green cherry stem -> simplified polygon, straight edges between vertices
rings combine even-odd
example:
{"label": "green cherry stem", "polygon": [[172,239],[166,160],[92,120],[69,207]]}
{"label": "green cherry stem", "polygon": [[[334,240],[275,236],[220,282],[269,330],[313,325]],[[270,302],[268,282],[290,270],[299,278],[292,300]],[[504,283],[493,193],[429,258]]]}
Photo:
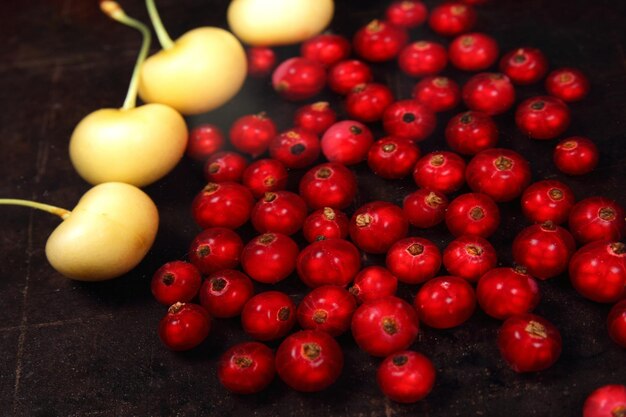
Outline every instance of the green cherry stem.
{"label": "green cherry stem", "polygon": [[51,205],[35,202],[29,200],[17,199],[0,199],[0,205],[12,205],[23,206],[45,211],[52,214],[56,215],[60,217],[64,220],[68,218],[71,213],[71,211]]}
{"label": "green cherry stem", "polygon": [[146,5],[150,18],[158,39],[163,49],[169,49],[174,46],[174,43],[168,34],[162,22],[159,14],[157,10],[155,5],[154,0],[146,0]]}
{"label": "green cherry stem", "polygon": [[151,42],[151,33],[148,27],[143,23],[126,15],[124,11],[118,3],[112,0],[100,0],[100,7],[103,12],[112,19],[137,30],[142,34],[142,43],[132,75],[130,83],[122,109],[128,110],[134,108],[136,105],[140,69],[148,54]]}

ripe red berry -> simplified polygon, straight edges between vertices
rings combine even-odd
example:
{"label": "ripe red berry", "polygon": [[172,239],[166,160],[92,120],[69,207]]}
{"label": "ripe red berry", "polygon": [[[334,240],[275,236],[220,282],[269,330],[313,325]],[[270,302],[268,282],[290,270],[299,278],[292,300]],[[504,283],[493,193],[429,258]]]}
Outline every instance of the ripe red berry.
{"label": "ripe red berry", "polygon": [[414,403],[426,397],[431,391],[434,385],[436,371],[431,361],[425,356],[419,353],[412,351],[404,350],[392,354],[384,359],[379,366],[377,372],[377,382],[379,387],[384,394],[392,400],[401,403]]}
{"label": "ripe red berry", "polygon": [[426,282],[435,276],[440,269],[442,260],[440,251],[436,245],[428,239],[417,237],[409,237],[396,241],[389,249],[386,256],[386,266],[391,273],[401,282],[409,284],[416,284]]}
{"label": "ripe red berry", "polygon": [[274,355],[271,349],[265,345],[259,342],[242,342],[231,347],[221,355],[220,359],[217,366],[217,373],[220,383],[230,391],[237,394],[251,394],[260,392],[270,384],[275,375],[275,362]]}
{"label": "ripe red berry", "polygon": [[297,259],[297,269],[298,275],[304,284],[311,288],[315,288],[324,285],[334,285],[344,287],[348,285],[359,271],[361,266],[361,261],[360,254],[356,246],[347,240],[332,238],[312,242],[301,251]]}
{"label": "ripe red berry", "polygon": [[303,168],[311,165],[318,159],[321,150],[319,138],[316,133],[299,127],[294,128],[284,131],[272,138],[269,145],[269,153],[271,158],[278,160],[290,169]]}
{"label": "ripe red berry", "polygon": [[248,68],[248,75],[257,78],[262,78],[269,75],[276,65],[276,54],[272,48],[260,46],[253,46],[246,49],[246,53]]}
{"label": "ripe red berry", "polygon": [[564,133],[569,126],[571,118],[569,109],[565,103],[560,99],[548,96],[530,97],[520,103],[515,114],[515,121],[518,128],[524,133],[534,139],[538,139],[543,140],[552,139]]}
{"label": "ripe red berry", "polygon": [[593,391],[587,398],[584,404],[582,417],[620,417],[620,413],[622,416],[626,410],[626,385],[616,384],[612,384],[608,385],[605,385]]}
{"label": "ripe red berry", "polygon": [[377,175],[386,179],[397,179],[404,178],[412,172],[415,165],[420,156],[420,151],[417,145],[406,139],[390,137],[385,137],[373,143],[368,152],[367,161],[369,168]]}
{"label": "ripe red berry", "polygon": [[619,302],[612,307],[609,313],[607,321],[608,333],[612,340],[622,347],[626,348],[626,299]]}
{"label": "ripe red berry", "polygon": [[244,306],[241,316],[241,321],[243,329],[249,336],[257,340],[264,341],[275,340],[286,336],[296,322],[296,306],[289,296],[279,291],[267,291],[253,296]]}
{"label": "ripe red berry", "polygon": [[190,245],[188,253],[189,261],[199,269],[201,273],[207,275],[223,269],[232,269],[238,266],[241,252],[243,248],[243,242],[237,233],[227,228],[216,227],[206,229],[195,236]]}
{"label": "ripe red berry", "polygon": [[302,197],[308,206],[313,209],[319,209],[325,207],[344,209],[350,205],[353,201],[357,192],[357,180],[355,174],[341,163],[333,162],[328,162],[316,166],[307,171],[301,179],[299,186],[299,192]]}
{"label": "ripe red berry", "polygon": [[247,301],[253,296],[254,292],[253,284],[249,277],[236,270],[226,269],[213,273],[204,281],[200,290],[200,303],[209,313],[212,317],[225,318],[235,317],[240,315]]}
{"label": "ripe red berry", "polygon": [[446,67],[448,60],[448,55],[445,47],[439,43],[431,41],[416,41],[402,48],[397,59],[399,68],[407,75],[418,78],[438,74]]}
{"label": "ripe red berry", "polygon": [[445,221],[450,233],[456,237],[464,235],[474,235],[486,238],[492,235],[497,229],[500,222],[500,213],[498,207],[491,197],[481,193],[467,193],[458,196],[451,201],[446,212]]}
{"label": "ripe red berry", "polygon": [[396,57],[408,40],[408,36],[405,30],[390,23],[378,20],[374,20],[357,30],[354,35],[352,41],[355,53],[362,58],[371,62],[379,62],[388,61]]}
{"label": "ripe red berry", "polygon": [[364,268],[355,276],[353,284],[349,290],[352,295],[354,295],[359,303],[364,303],[389,296],[395,295],[397,288],[397,278],[386,269],[380,266],[373,265]]}
{"label": "ripe red berry", "polygon": [[388,135],[417,142],[424,140],[433,132],[436,126],[436,115],[430,108],[416,100],[411,99],[397,101],[388,106],[383,113],[382,121],[384,130]]}
{"label": "ripe red berry", "polygon": [[572,207],[575,203],[575,197],[570,187],[560,181],[552,180],[542,180],[529,185],[524,191],[521,197],[521,204],[522,212],[527,219],[535,223],[542,223],[547,221],[551,221],[555,224],[562,224],[567,220]]}
{"label": "ripe red berry", "polygon": [[360,84],[354,87],[351,91],[347,93],[345,100],[345,110],[349,118],[364,122],[372,122],[380,120],[385,109],[394,102],[395,98],[390,88],[383,84],[377,83],[368,83],[366,84]]}
{"label": "ripe red berry", "polygon": [[326,67],[328,67],[340,61],[345,59],[349,56],[351,49],[350,41],[344,37],[340,35],[328,33],[323,33],[314,36],[304,41],[300,47],[300,53],[302,57],[318,62]]}
{"label": "ripe red berry", "polygon": [[486,149],[492,148],[496,146],[499,138],[499,134],[497,126],[491,117],[484,113],[473,111],[467,111],[454,116],[448,123],[445,132],[446,141],[449,147],[455,152],[465,155],[474,155]]}
{"label": "ripe red berry", "polygon": [[326,83],[326,72],[324,66],[319,62],[309,59],[301,57],[294,57],[286,60],[279,64],[273,72],[272,77],[272,84],[275,91],[283,98],[290,101],[301,101],[313,97],[322,91]]}
{"label": "ripe red berry", "polygon": [[565,139],[558,143],[554,149],[553,158],[556,167],[562,172],[569,175],[581,175],[589,173],[595,169],[599,160],[599,152],[595,143],[586,137],[574,136]]}
{"label": "ripe red berry", "polygon": [[414,192],[407,195],[403,202],[403,211],[410,224],[419,228],[427,228],[432,227],[440,223],[444,220],[445,214],[449,201],[445,194],[425,188],[421,188]]}
{"label": "ripe red berry", "polygon": [[358,208],[353,215],[350,221],[349,231],[351,239],[359,249],[369,253],[384,253],[397,241],[407,235],[408,231],[408,221],[404,215],[401,208],[391,203],[383,201],[372,201]]}
{"label": "ripe red berry", "polygon": [[419,290],[414,301],[414,305],[417,310],[420,321],[433,328],[444,329],[455,327],[460,325],[469,319],[472,315],[475,309],[476,303],[476,297],[472,286],[464,279],[454,276],[440,276],[427,281]]}
{"label": "ripe red berry", "polygon": [[578,101],[584,98],[589,93],[589,81],[585,75],[580,70],[573,68],[560,68],[552,71],[547,77],[545,83],[547,93],[562,100],[568,102]]}
{"label": "ripe red berry", "polygon": [[442,256],[442,261],[445,268],[449,274],[463,278],[471,282],[476,282],[486,273],[496,267],[497,263],[497,255],[495,249],[490,242],[483,238],[478,236],[460,236],[449,243],[444,250]]}
{"label": "ripe red berry", "polygon": [[336,122],[337,116],[336,112],[331,108],[328,102],[324,101],[320,101],[302,106],[297,109],[294,115],[294,125],[313,132],[319,135],[324,133],[330,126]]}
{"label": "ripe red berry", "polygon": [[160,303],[164,305],[169,306],[177,302],[189,302],[196,296],[202,283],[202,278],[200,272],[197,267],[190,263],[182,261],[171,261],[161,266],[154,274],[151,281],[151,291],[155,299]]}
{"label": "ripe red berry", "polygon": [[285,189],[287,185],[288,173],[284,165],[279,160],[269,159],[260,159],[252,162],[244,171],[242,175],[242,182],[252,193],[255,198],[260,198],[267,192],[271,192]]}
{"label": "ripe red berry", "polygon": [[248,161],[245,157],[238,153],[230,151],[221,151],[215,153],[208,157],[203,166],[203,171],[204,177],[207,182],[212,182],[216,183],[223,182],[240,182],[244,171],[248,165]]}
{"label": "ripe red berry", "polygon": [[341,211],[328,207],[323,207],[310,214],[305,220],[302,230],[304,238],[310,243],[318,240],[334,238],[345,239],[349,231],[349,219],[346,214]]}
{"label": "ripe red berry", "polygon": [[428,22],[431,29],[441,36],[454,36],[471,30],[477,19],[476,13],[472,6],[467,5],[460,2],[445,2],[432,9]]}
{"label": "ripe red berry", "polygon": [[243,269],[250,277],[259,282],[269,284],[273,284],[287,278],[295,269],[296,265],[296,261],[299,251],[298,245],[289,237],[280,233],[265,233],[250,240],[244,247],[241,254],[241,265]]}
{"label": "ripe red berry", "polygon": [[174,351],[182,351],[191,349],[197,346],[206,339],[210,330],[211,324],[209,315],[205,309],[197,304],[177,302],[168,309],[167,314],[159,321],[158,333],[161,340],[166,347]]}
{"label": "ripe red berry", "polygon": [[225,142],[223,134],[220,128],[215,125],[206,123],[194,127],[190,130],[186,150],[186,155],[196,160],[202,161],[206,160],[209,156],[223,148]]}
{"label": "ripe red berry", "polygon": [[583,199],[576,203],[572,208],[570,212],[568,222],[570,231],[578,243],[586,243],[598,240],[617,240],[621,239],[624,233],[625,221],[625,216],[624,209],[615,201],[605,197],[596,196]]}
{"label": "ripe red berry", "polygon": [[254,202],[254,198],[251,192],[244,186],[240,184],[232,182],[225,182],[221,183],[209,183],[193,198],[191,209],[193,218],[198,225],[204,229],[212,227],[222,227],[234,229],[240,227],[248,221]]}
{"label": "ripe red berry", "polygon": [[510,109],[515,101],[515,89],[509,78],[505,75],[500,73],[479,73],[470,78],[462,88],[462,99],[470,110],[483,112],[491,116],[503,113]]}
{"label": "ripe red berry", "polygon": [[470,33],[460,35],[451,42],[448,48],[448,53],[450,61],[455,67],[464,71],[480,71],[485,70],[492,66],[496,61],[498,57],[499,51],[498,45],[495,39],[483,33]]}
{"label": "ripe red berry", "polygon": [[500,267],[492,269],[487,272],[479,279],[476,290],[477,300],[482,310],[490,316],[500,320],[503,320],[513,316],[531,312],[538,304],[540,300],[540,293],[538,285],[535,279],[527,273],[525,268],[519,266],[514,268],[508,267]]}
{"label": "ripe red berry", "polygon": [[305,202],[299,195],[289,191],[279,191],[266,193],[263,198],[259,200],[253,208],[250,217],[253,226],[259,233],[273,232],[288,235],[292,235],[301,229],[307,214],[307,207]]}
{"label": "ripe red berry", "polygon": [[421,157],[417,162],[414,168],[413,174],[413,178],[416,184],[420,187],[447,194],[454,192],[460,189],[465,182],[465,175],[466,165],[464,160],[458,155],[452,152],[444,151],[432,152]]}
{"label": "ripe red berry", "polygon": [[405,28],[413,28],[419,26],[426,21],[428,15],[428,11],[425,4],[418,0],[396,0],[387,6],[385,12],[386,20],[393,24],[393,25]]}
{"label": "ripe red berry", "polygon": [[413,98],[423,104],[429,107],[435,112],[441,112],[450,110],[456,107],[459,103],[461,99],[461,93],[459,85],[455,81],[450,78],[441,76],[426,77],[421,80],[414,86],[412,94]]}
{"label": "ripe red berry", "polygon": [[229,132],[230,142],[236,149],[255,157],[263,153],[268,149],[271,139],[275,137],[277,133],[276,127],[273,121],[263,112],[256,114],[244,115],[235,120],[231,126]]}
{"label": "ripe red berry", "polygon": [[369,83],[373,80],[373,75],[369,66],[363,62],[358,60],[345,60],[337,63],[328,70],[328,77],[327,82],[330,89],[336,93],[344,95],[351,91],[357,85]]}
{"label": "ripe red berry", "polygon": [[326,285],[315,288],[304,297],[298,306],[297,313],[298,322],[303,329],[324,331],[334,337],[341,335],[350,328],[351,320],[353,314],[357,306],[354,296],[343,287],[330,285]]}
{"label": "ripe red berry", "polygon": [[321,140],[321,149],[324,156],[331,162],[335,162],[346,165],[352,165],[360,162],[366,159],[368,151],[374,140],[372,133],[368,127],[362,123],[352,120],[344,120],[335,123],[326,130]]}
{"label": "ripe red berry", "polygon": [[507,52],[501,59],[499,65],[500,71],[509,77],[514,84],[523,85],[533,84],[541,80],[546,74],[548,70],[548,62],[546,57],[540,49],[528,47],[521,47]]}
{"label": "ripe red berry", "polygon": [[569,276],[573,286],[583,297],[601,303],[611,303],[619,301],[626,296],[626,245],[620,242],[602,241],[595,241],[582,246],[572,257],[569,264]]}

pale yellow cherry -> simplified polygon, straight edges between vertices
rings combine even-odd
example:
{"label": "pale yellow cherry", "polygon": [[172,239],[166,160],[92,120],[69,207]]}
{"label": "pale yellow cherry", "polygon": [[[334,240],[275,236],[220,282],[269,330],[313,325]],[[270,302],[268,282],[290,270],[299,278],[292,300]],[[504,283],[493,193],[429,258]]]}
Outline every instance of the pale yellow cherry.
{"label": "pale yellow cherry", "polygon": [[231,33],[223,29],[215,27],[203,27],[191,30],[174,41],[168,35],[160,19],[153,0],[145,0],[156,33],[163,49],[147,59],[142,67],[139,88],[139,96],[144,102],[166,104],[186,115],[205,113],[221,106],[239,92],[247,76],[247,61],[245,51],[238,39]]}
{"label": "pale yellow cherry", "polygon": [[86,192],[72,211],[48,205],[25,200],[7,199],[0,199],[0,204],[22,205],[43,210],[59,216],[64,220],[51,234],[47,241],[45,250],[47,258],[53,268],[66,277],[82,281],[101,281],[118,277],[130,271],[141,262],[153,244],[158,229],[159,219],[157,208],[149,196],[137,187],[125,183],[111,182],[97,185]]}
{"label": "pale yellow cherry", "polygon": [[333,0],[232,0],[228,8],[227,15],[228,24],[233,33],[245,43],[252,45],[265,46],[286,45],[299,43],[323,31],[331,22],[334,12],[334,5]]}

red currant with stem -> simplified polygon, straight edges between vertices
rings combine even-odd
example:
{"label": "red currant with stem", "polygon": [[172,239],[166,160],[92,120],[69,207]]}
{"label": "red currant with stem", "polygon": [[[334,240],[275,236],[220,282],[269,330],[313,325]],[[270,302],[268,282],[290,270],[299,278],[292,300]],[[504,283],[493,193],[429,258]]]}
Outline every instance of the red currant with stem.
{"label": "red currant with stem", "polygon": [[465,173],[466,182],[472,191],[487,194],[496,202],[505,202],[510,201],[520,196],[524,190],[531,182],[531,172],[529,163],[523,156],[512,150],[504,148],[494,148],[481,151],[472,158],[468,164]]}
{"label": "red currant with stem", "polygon": [[325,332],[316,330],[302,330],[287,337],[280,345],[276,353],[276,369],[279,376],[288,386],[297,391],[304,392],[316,392],[327,388],[335,382],[340,375],[343,368],[343,353],[341,347],[332,336]]}
{"label": "red currant with stem", "polygon": [[369,62],[381,62],[388,61],[395,58],[408,40],[408,36],[405,30],[390,23],[378,20],[374,20],[357,30],[353,37],[352,42],[355,54]]}
{"label": "red currant with stem", "polygon": [[343,287],[328,285],[315,288],[307,294],[306,294],[298,306],[297,313],[298,322],[303,329],[324,331],[334,337],[341,335],[350,328],[351,320],[353,314],[357,306],[354,296]]}
{"label": "red currant with stem", "polygon": [[571,258],[569,265],[569,276],[573,286],[583,297],[601,303],[611,303],[619,301],[626,296],[626,245],[620,242],[604,241],[590,242],[577,250]]}
{"label": "red currant with stem", "polygon": [[462,99],[470,110],[483,112],[491,116],[503,113],[510,109],[513,105],[515,101],[515,89],[509,78],[505,75],[500,73],[479,73],[470,78],[462,87]]}
{"label": "red currant with stem", "polygon": [[188,256],[189,261],[199,269],[201,273],[207,275],[220,270],[227,269],[232,269],[238,266],[243,245],[242,241],[238,234],[230,229],[218,227],[205,229],[195,236],[190,245]]}
{"label": "red currant with stem", "polygon": [[623,417],[626,412],[626,385],[616,384],[609,384],[598,388],[591,393],[584,402],[582,417]]}
{"label": "red currant with stem", "polygon": [[253,284],[249,277],[239,271],[230,269],[226,269],[215,272],[208,276],[202,285],[199,296],[201,305],[207,310],[212,317],[225,318],[235,317],[240,315],[246,303],[254,294],[254,289]]}
{"label": "red currant with stem", "polygon": [[390,88],[383,84],[377,83],[368,83],[355,86],[346,96],[345,101],[345,110],[348,117],[363,122],[373,122],[381,119],[384,111],[387,107],[395,101],[394,96]]}
{"label": "red currant with stem", "polygon": [[625,224],[625,216],[624,209],[615,201],[606,197],[594,196],[581,200],[574,205],[570,212],[568,222],[570,231],[578,243],[586,243],[598,240],[619,240],[623,236]]}
{"label": "red currant with stem", "polygon": [[626,299],[619,302],[612,307],[609,313],[607,321],[608,333],[612,340],[622,347],[626,348]]}
{"label": "red currant with stem", "polygon": [[320,101],[302,106],[297,109],[294,115],[294,125],[311,131],[319,135],[324,133],[331,125],[335,123],[337,119],[337,115],[328,102],[324,101]]}
{"label": "red currant with stem", "polygon": [[244,247],[241,254],[241,264],[244,271],[252,278],[258,282],[269,284],[274,284],[286,278],[295,270],[297,257],[299,253],[298,245],[289,237],[280,233],[265,233],[250,240]]}
{"label": "red currant with stem", "polygon": [[555,224],[561,224],[567,221],[570,212],[575,203],[575,197],[570,187],[560,181],[554,180],[543,180],[530,184],[524,191],[521,197],[521,206],[522,212],[527,219],[535,223],[541,223],[549,221]]}
{"label": "red currant with stem", "polygon": [[476,297],[473,288],[465,279],[454,276],[440,276],[427,281],[419,290],[414,301],[414,305],[417,310],[420,321],[433,328],[444,329],[455,327],[460,325],[467,321],[472,315],[476,306]]}
{"label": "red currant with stem", "polygon": [[194,127],[190,130],[186,150],[186,155],[196,160],[202,161],[206,160],[209,156],[223,148],[225,142],[223,134],[220,128],[213,124],[206,123]]}
{"label": "red currant with stem", "polygon": [[253,226],[259,233],[273,232],[287,235],[291,235],[300,230],[307,215],[307,207],[305,202],[299,195],[289,191],[282,190],[274,192],[267,192],[262,199],[259,200],[253,208],[250,217]]}
{"label": "red currant with stem", "polygon": [[416,184],[420,187],[446,194],[454,192],[460,189],[465,182],[465,177],[466,163],[460,156],[452,152],[444,151],[432,152],[421,157],[415,165],[413,172],[413,178]]}
{"label": "red currant with stem", "polygon": [[420,156],[420,151],[417,145],[406,139],[390,137],[385,137],[375,142],[370,148],[367,157],[368,166],[375,174],[386,179],[398,179],[403,178],[410,174]]}
{"label": "red currant with stem", "polygon": [[426,77],[421,80],[414,86],[412,94],[413,98],[421,103],[426,105],[431,108],[434,112],[441,112],[450,110],[454,108],[460,103],[461,97],[461,91],[459,86],[455,81],[450,78],[441,76]]}
{"label": "red currant with stem", "polygon": [[351,44],[349,40],[340,35],[328,33],[323,33],[314,36],[303,42],[300,47],[300,53],[302,57],[318,62],[326,67],[328,67],[347,58],[350,54],[351,50]]}
{"label": "red currant with stem", "polygon": [[221,183],[208,183],[194,198],[191,206],[192,216],[197,224],[204,229],[212,227],[222,227],[234,229],[239,227],[246,223],[250,217],[250,214],[254,205],[254,198],[251,192],[243,185],[233,182],[223,182]]}
{"label": "red currant with stem", "polygon": [[301,251],[297,259],[297,269],[298,275],[304,284],[312,288],[316,288],[325,285],[347,286],[359,271],[361,266],[361,259],[359,251],[355,245],[348,241],[343,239],[330,238],[312,242]]}
{"label": "red currant with stem", "polygon": [[510,317],[502,324],[498,337],[498,344],[502,357],[515,372],[521,373],[542,371],[552,366],[559,358],[562,348],[562,341],[559,331],[554,325],[544,318],[530,313]]}
{"label": "red currant with stem", "polygon": [[451,201],[446,212],[445,219],[446,225],[451,234],[456,237],[464,235],[472,235],[487,238],[493,234],[498,228],[500,221],[500,213],[498,207],[491,197],[485,194],[479,193],[467,193],[458,196]]}
{"label": "red currant with stem", "polygon": [[424,188],[421,188],[414,192],[407,195],[403,201],[403,211],[410,224],[419,228],[430,228],[440,223],[444,220],[445,214],[449,201],[445,194]]}
{"label": "red currant with stem", "polygon": [[545,83],[547,93],[566,102],[572,102],[582,100],[588,93],[590,88],[587,76],[580,70],[573,68],[560,68],[554,70],[548,74]]}
{"label": "red currant with stem", "polygon": [[394,401],[401,403],[414,403],[426,397],[431,391],[435,383],[436,371],[434,366],[430,360],[425,356],[419,353],[407,350],[403,350],[392,354],[385,358],[378,367],[377,374],[377,384],[385,396]]}
{"label": "red currant with stem", "polygon": [[433,132],[436,126],[436,115],[430,108],[414,99],[399,100],[388,106],[383,113],[382,121],[384,130],[388,135],[417,142],[424,140]]}
{"label": "red currant with stem", "polygon": [[269,159],[261,159],[254,161],[247,166],[242,175],[242,182],[252,193],[255,198],[260,198],[267,192],[279,191],[285,189],[287,185],[288,173],[284,165],[279,160]]}
{"label": "red currant with stem", "polygon": [[414,28],[421,25],[426,21],[428,14],[428,10],[425,4],[418,0],[397,0],[388,5],[385,11],[386,20],[392,24],[404,28]]}
{"label": "red currant with stem", "polygon": [[271,139],[275,137],[277,133],[276,126],[272,119],[268,117],[266,113],[262,112],[257,114],[251,114],[242,116],[235,120],[231,126],[229,132],[230,142],[235,148],[241,152],[249,154],[254,157],[262,154],[268,149]]}
{"label": "red currant with stem", "polygon": [[485,70],[492,66],[497,60],[499,53],[499,49],[496,40],[492,37],[483,33],[467,33],[459,36],[452,41],[448,48],[448,56],[453,66],[464,71],[480,71]]}
{"label": "red currant with stem", "polygon": [[459,2],[445,2],[432,9],[428,21],[429,25],[434,32],[443,36],[455,36],[468,31],[472,29],[477,19],[477,15],[473,7]]}
{"label": "red currant with stem", "polygon": [[401,208],[391,203],[383,201],[372,201],[358,208],[354,213],[350,221],[349,231],[351,239],[357,247],[365,252],[377,254],[384,253],[397,241],[407,236],[409,224]]}
{"label": "red currant with stem", "polygon": [[272,84],[274,89],[283,99],[291,101],[301,101],[313,97],[322,91],[326,83],[326,72],[324,66],[317,61],[301,57],[294,57],[286,60],[279,64],[272,73]]}
{"label": "red currant with stem", "polygon": [[490,242],[483,238],[478,236],[460,236],[449,243],[443,251],[442,258],[443,265],[449,274],[460,277],[471,282],[476,282],[486,273],[496,267],[497,263],[497,255],[495,249]]}
{"label": "red currant with stem", "polygon": [[369,128],[362,123],[354,120],[342,120],[334,124],[328,128],[322,137],[321,142],[321,149],[324,156],[331,162],[335,162],[346,165],[351,165],[356,164],[366,159],[368,151],[374,140],[373,135]]}
{"label": "red currant with stem", "polygon": [[161,304],[169,306],[177,302],[189,302],[196,296],[202,283],[202,278],[200,272],[197,267],[190,263],[182,261],[172,261],[164,264],[155,272],[151,280],[151,291],[155,299]]}
{"label": "red currant with stem", "polygon": [[257,78],[262,78],[268,76],[274,68],[276,64],[276,54],[273,48],[261,46],[253,46],[246,49],[246,54],[248,66],[248,75]]}
{"label": "red currant with stem", "polygon": [[204,341],[210,332],[211,324],[209,315],[205,309],[197,304],[177,302],[168,309],[167,314],[159,321],[158,333],[161,340],[166,347],[174,351],[183,351],[191,349],[197,346]]}
{"label": "red currant with stem", "polygon": [[454,152],[465,155],[474,155],[486,149],[493,148],[497,145],[499,138],[499,134],[497,126],[491,117],[484,113],[473,111],[467,111],[454,116],[448,123],[445,130],[445,138],[448,145]]}
{"label": "red currant with stem", "polygon": [[501,72],[507,75],[514,84],[523,85],[533,84],[541,80],[548,73],[548,61],[544,53],[540,49],[529,47],[521,47],[505,53],[498,64]]}
{"label": "red currant with stem", "polygon": [[598,164],[599,158],[599,152],[597,147],[593,141],[588,138],[579,136],[573,136],[565,139],[559,142],[556,146],[553,153],[553,160],[557,168],[562,172],[569,175],[584,175],[594,170]]}
{"label": "red currant with stem", "polygon": [[290,169],[304,168],[311,165],[318,159],[321,150],[319,138],[316,133],[300,127],[295,127],[279,134],[272,138],[269,145],[269,153],[271,158],[278,160]]}
{"label": "red currant with stem", "polygon": [[438,248],[434,243],[427,239],[418,237],[410,237],[396,241],[389,249],[386,256],[386,266],[393,275],[401,282],[409,284],[416,284],[425,282],[434,277],[441,267],[441,254]]}
{"label": "red currant with stem", "polygon": [[388,270],[380,266],[374,265],[363,268],[355,277],[353,284],[349,289],[350,293],[354,296],[359,303],[365,303],[382,298],[395,295],[397,290],[397,278]]}
{"label": "red currant with stem", "polygon": [[206,161],[203,166],[203,174],[207,182],[212,182],[216,183],[229,181],[232,182],[240,182],[244,171],[248,165],[248,161],[245,157],[238,153],[230,151],[223,151],[212,154]]}
{"label": "red currant with stem", "polygon": [[273,380],[276,372],[274,354],[270,348],[259,342],[242,342],[231,347],[221,355],[217,367],[217,372],[218,378],[221,384],[230,391],[237,394],[252,394],[257,393],[265,389]]}
{"label": "red currant with stem", "polygon": [[525,268],[520,266],[514,267],[500,267],[494,268],[488,271],[479,279],[476,289],[476,294],[478,303],[483,311],[490,316],[497,319],[502,320],[518,315],[531,312],[538,304],[540,300],[540,291],[537,282],[532,276],[528,274]]}
{"label": "red currant with stem", "polygon": [[407,75],[418,78],[437,74],[444,70],[447,65],[448,59],[448,54],[445,47],[439,43],[431,41],[416,41],[402,48],[397,59],[399,68]]}
{"label": "red currant with stem", "polygon": [[334,238],[343,239],[347,237],[349,230],[349,219],[345,213],[339,210],[328,207],[323,207],[310,214],[305,220],[302,230],[304,238],[310,243],[318,240]]}
{"label": "red currant with stem", "polygon": [[548,221],[541,224],[536,224],[525,228],[520,231],[514,239],[512,246],[512,252],[515,263],[525,266],[529,274],[542,280],[548,279],[557,276],[567,270],[569,260],[576,249],[576,244],[571,234],[564,228]]}
{"label": "red currant with stem", "polygon": [[307,171],[301,179],[299,186],[299,193],[309,207],[313,209],[319,209],[325,207],[344,209],[352,203],[357,193],[357,180],[355,174],[341,163],[333,162],[328,162],[316,166]]}
{"label": "red currant with stem", "polygon": [[255,295],[247,301],[243,309],[241,316],[241,321],[244,331],[253,338],[260,341],[267,341],[279,339],[287,335],[296,322],[296,306],[288,295],[278,291],[267,291]]}
{"label": "red currant with stem", "polygon": [[389,296],[364,303],[357,308],[352,318],[351,327],[353,337],[359,347],[364,351],[372,356],[383,357],[398,351],[406,349],[415,341],[419,330],[419,323],[416,310],[407,302],[395,296]]}
{"label": "red currant with stem", "polygon": [[337,63],[331,67],[328,71],[327,83],[329,88],[334,92],[339,94],[344,95],[351,91],[357,85],[369,83],[373,80],[373,74],[371,68],[365,63],[359,60],[353,60],[344,60]]}
{"label": "red currant with stem", "polygon": [[529,98],[520,103],[515,114],[515,121],[518,128],[524,133],[534,139],[545,140],[552,139],[564,133],[569,126],[571,118],[569,109],[565,103],[560,99],[548,96],[538,96]]}

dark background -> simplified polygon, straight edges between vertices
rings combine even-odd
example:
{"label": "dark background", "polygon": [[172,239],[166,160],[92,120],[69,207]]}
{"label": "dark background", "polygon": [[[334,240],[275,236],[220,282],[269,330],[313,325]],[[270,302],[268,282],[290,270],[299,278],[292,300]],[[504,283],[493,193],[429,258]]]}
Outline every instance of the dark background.
{"label": "dark background", "polygon": [[[404,416],[578,416],[586,396],[595,388],[608,383],[626,383],[626,351],[609,341],[604,324],[610,306],[587,301],[575,293],[565,275],[541,283],[542,301],[535,311],[560,327],[564,342],[562,357],[549,371],[518,376],[501,361],[495,342],[499,323],[479,311],[463,326],[442,332],[423,327],[413,348],[432,358],[438,372],[435,388],[426,400],[405,407],[385,400],[374,382],[377,360],[358,350],[349,334],[339,339],[345,353],[345,371],[334,386],[323,392],[305,395],[290,390],[277,378],[265,392],[249,397],[233,396],[220,387],[215,374],[217,357],[230,345],[246,339],[237,319],[216,321],[209,339],[193,352],[171,353],[159,341],[155,328],[165,309],[154,301],[148,288],[152,273],[166,261],[184,258],[189,243],[198,231],[189,214],[190,201],[204,183],[198,166],[185,158],[170,176],[146,188],[159,207],[162,222],[154,248],[138,268],[117,280],[101,283],[81,283],[65,279],[53,270],[45,259],[44,242],[59,220],[42,212],[12,207],[0,207],[0,415],[15,416],[188,416],[203,415]],[[139,45],[139,35],[100,14],[96,1],[62,0],[5,1],[0,18],[0,196],[33,199],[71,209],[89,186],[72,170],[67,150],[70,133],[81,118],[99,108],[121,106]],[[589,74],[593,89],[585,101],[571,105],[574,120],[567,134],[587,135],[601,147],[601,164],[596,171],[579,179],[559,174],[550,159],[555,141],[531,141],[516,130],[511,112],[498,117],[502,145],[515,149],[531,160],[535,180],[554,177],[572,186],[578,199],[593,195],[611,196],[626,207],[623,185],[626,171],[626,60],[624,50],[626,15],[623,1],[492,0],[480,8],[477,29],[497,37],[503,52],[524,45],[542,48],[553,67],[576,66]],[[266,110],[282,129],[287,129],[297,104],[279,101],[266,80],[249,80],[236,98],[218,111],[189,119],[189,126],[212,121],[225,129],[240,115]],[[225,24],[226,0],[160,0],[157,5],[173,39],[196,26]],[[332,30],[346,36],[382,13],[388,1],[338,2]],[[390,182],[373,178],[363,166],[355,168],[362,182],[355,206],[375,197],[399,203],[414,186],[411,181]],[[504,215],[500,231],[490,240],[499,248],[499,264],[510,265],[510,239],[526,225],[516,202],[500,205]],[[375,66],[376,80],[389,83],[399,98],[408,98],[415,81],[398,73],[395,63]],[[444,147],[442,127],[459,109],[439,115],[437,132],[420,145],[424,152]],[[295,276],[277,286],[298,300],[306,292]],[[148,22],[143,1],[121,1],[128,14]],[[442,227],[421,233],[443,248],[451,238]],[[411,32],[411,39],[439,39],[424,26]],[[520,88],[518,99],[542,93],[542,85]],[[340,100],[326,91],[317,99],[327,99],[341,113]],[[462,82],[469,76],[447,68],[445,73]],[[297,54],[297,47],[278,49],[281,58]],[[402,287],[399,294],[410,300],[417,289]],[[381,258],[365,258],[365,262],[378,263]],[[425,1],[431,8],[437,1]]]}

